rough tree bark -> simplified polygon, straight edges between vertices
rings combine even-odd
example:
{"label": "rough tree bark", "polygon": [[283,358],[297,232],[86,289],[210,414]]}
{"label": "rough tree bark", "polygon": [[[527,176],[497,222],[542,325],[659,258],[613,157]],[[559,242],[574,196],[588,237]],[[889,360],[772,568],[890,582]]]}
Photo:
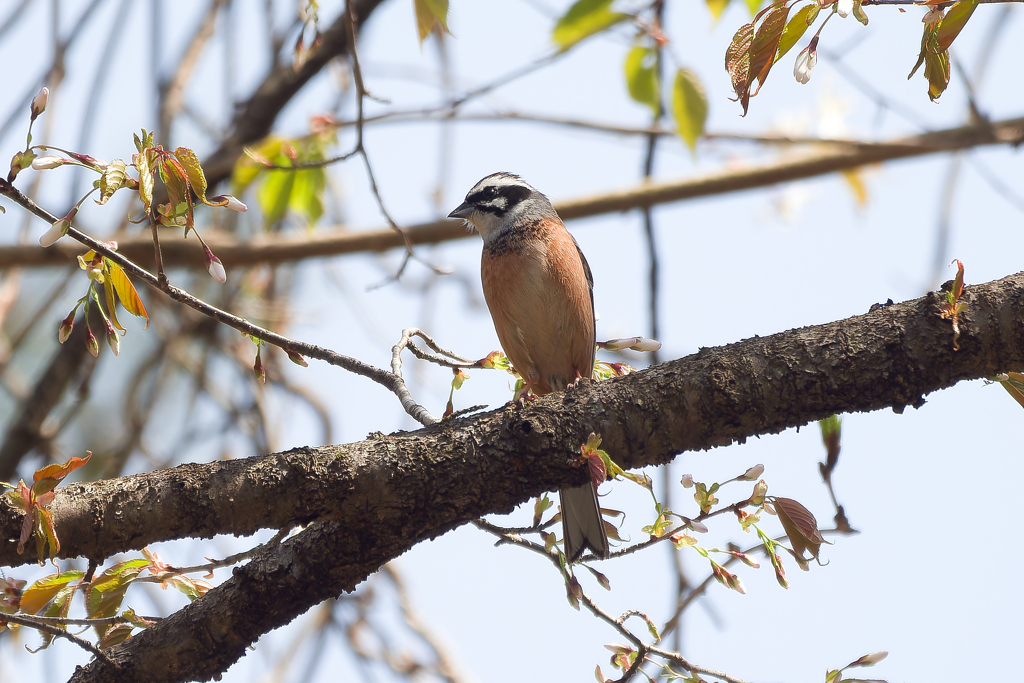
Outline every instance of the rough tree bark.
{"label": "rough tree bark", "polygon": [[[283,527],[321,518],[280,546],[268,548],[201,599],[108,652],[120,669],[98,660],[76,672],[73,681],[206,681],[228,668],[261,634],[288,622],[322,600],[349,591],[380,566],[415,545],[486,513],[504,513],[538,493],[584,482],[587,474],[571,460],[589,431],[602,434],[604,446],[621,465],[630,468],[666,463],[682,451],[707,449],[798,426],[834,413],[922,406],[925,394],[957,383],[1024,367],[1024,272],[987,284],[968,287],[962,299],[970,304],[961,321],[960,350],[954,351],[951,324],[937,313],[943,298],[938,292],[906,303],[876,305],[865,315],[710,349],[624,377],[545,397],[522,408],[506,408],[408,433],[377,435],[357,444],[298,450],[225,463],[191,465],[117,480],[64,486],[53,506],[63,555],[101,558],[160,540]],[[0,505],[0,538],[16,539],[22,521],[8,505]],[[0,544],[0,564],[23,564],[9,539]]]}

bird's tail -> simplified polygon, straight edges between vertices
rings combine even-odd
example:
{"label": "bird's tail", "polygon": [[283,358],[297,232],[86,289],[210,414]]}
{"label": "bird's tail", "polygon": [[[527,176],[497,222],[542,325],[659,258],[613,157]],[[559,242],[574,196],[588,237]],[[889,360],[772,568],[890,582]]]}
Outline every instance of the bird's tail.
{"label": "bird's tail", "polygon": [[588,546],[599,558],[607,558],[609,554],[609,546],[595,488],[591,482],[576,488],[559,490],[562,519],[564,546],[564,552],[567,560],[570,564],[578,559]]}

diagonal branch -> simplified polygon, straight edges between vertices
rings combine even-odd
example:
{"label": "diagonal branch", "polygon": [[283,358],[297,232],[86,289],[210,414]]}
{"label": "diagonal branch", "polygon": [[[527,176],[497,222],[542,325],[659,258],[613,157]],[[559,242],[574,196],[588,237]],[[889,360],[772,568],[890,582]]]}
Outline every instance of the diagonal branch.
{"label": "diagonal branch", "polygon": [[[959,352],[953,352],[950,325],[937,314],[942,297],[933,294],[906,303],[874,306],[866,315],[709,349],[632,375],[544,397],[522,409],[498,411],[405,434],[379,435],[360,443],[177,468],[124,479],[67,486],[52,505],[65,553],[100,557],[160,539],[225,533],[249,533],[260,526],[281,526],[325,517],[279,546],[267,549],[199,600],[107,653],[126,673],[120,676],[107,663],[97,661],[78,671],[72,681],[142,680],[155,682],[209,679],[235,661],[260,635],[291,620],[324,599],[349,591],[382,565],[417,544],[487,513],[502,513],[543,491],[581,483],[587,474],[568,460],[588,431],[600,432],[612,457],[628,468],[667,463],[680,451],[705,449],[792,427],[835,413],[923,405],[925,394],[967,379],[991,376],[1009,367],[1024,367],[1024,272],[989,284],[970,286]],[[18,515],[0,509],[0,538],[16,537]],[[23,562],[8,544],[0,547],[0,562]]]}
{"label": "diagonal branch", "polygon": [[[364,528],[364,544],[402,552],[413,544],[488,513],[503,512],[540,493],[583,482],[587,475],[570,460],[590,431],[601,434],[608,452],[625,468],[664,464],[681,451],[706,449],[780,431],[837,413],[923,405],[925,394],[970,379],[989,377],[1024,364],[1024,277],[1023,273],[964,290],[970,306],[961,323],[960,351],[953,352],[951,325],[937,314],[942,297],[934,293],[909,302],[875,307],[865,315],[710,349],[627,376],[539,399],[522,409],[503,409],[422,429],[345,445],[303,449],[233,461],[187,465],[140,475],[63,487],[52,506],[64,556],[100,559],[159,541],[228,533],[244,536],[262,528],[280,528],[326,517],[342,520],[347,529]],[[0,539],[18,538],[22,520],[15,509],[0,503]],[[16,554],[15,543],[0,540],[0,565],[21,565],[35,559]],[[360,565],[362,550],[354,547],[341,555]]]}

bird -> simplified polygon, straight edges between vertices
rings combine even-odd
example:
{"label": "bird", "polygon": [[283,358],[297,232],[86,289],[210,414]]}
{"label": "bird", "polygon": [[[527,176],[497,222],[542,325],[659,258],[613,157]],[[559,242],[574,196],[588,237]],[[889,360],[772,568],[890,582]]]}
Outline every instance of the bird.
{"label": "bird", "polygon": [[[592,271],[577,242],[566,228],[547,197],[513,173],[499,172],[484,177],[470,189],[463,202],[448,217],[462,219],[482,236],[481,278],[484,295],[501,347],[524,382],[514,399],[522,401],[531,393],[536,396],[562,391],[584,379],[592,379],[595,351],[595,324]],[[563,535],[564,553],[569,564],[578,560],[588,546],[601,559],[609,557],[609,545],[595,487],[590,481],[583,486],[559,490]]]}

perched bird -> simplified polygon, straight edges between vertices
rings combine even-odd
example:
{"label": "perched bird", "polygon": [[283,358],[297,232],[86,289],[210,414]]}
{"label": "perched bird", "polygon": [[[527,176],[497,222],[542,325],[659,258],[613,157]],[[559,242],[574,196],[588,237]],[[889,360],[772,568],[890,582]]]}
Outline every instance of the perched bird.
{"label": "perched bird", "polygon": [[[595,348],[595,328],[592,275],[586,259],[547,198],[516,175],[502,172],[483,177],[467,194],[464,202],[448,216],[463,219],[476,228],[484,240],[481,269],[484,295],[502,348],[525,383],[515,398],[561,391],[583,378],[592,378]],[[588,545],[598,557],[608,557],[609,547],[594,484],[588,483],[580,487],[559,491],[561,508],[565,556],[570,563],[576,561]]]}

